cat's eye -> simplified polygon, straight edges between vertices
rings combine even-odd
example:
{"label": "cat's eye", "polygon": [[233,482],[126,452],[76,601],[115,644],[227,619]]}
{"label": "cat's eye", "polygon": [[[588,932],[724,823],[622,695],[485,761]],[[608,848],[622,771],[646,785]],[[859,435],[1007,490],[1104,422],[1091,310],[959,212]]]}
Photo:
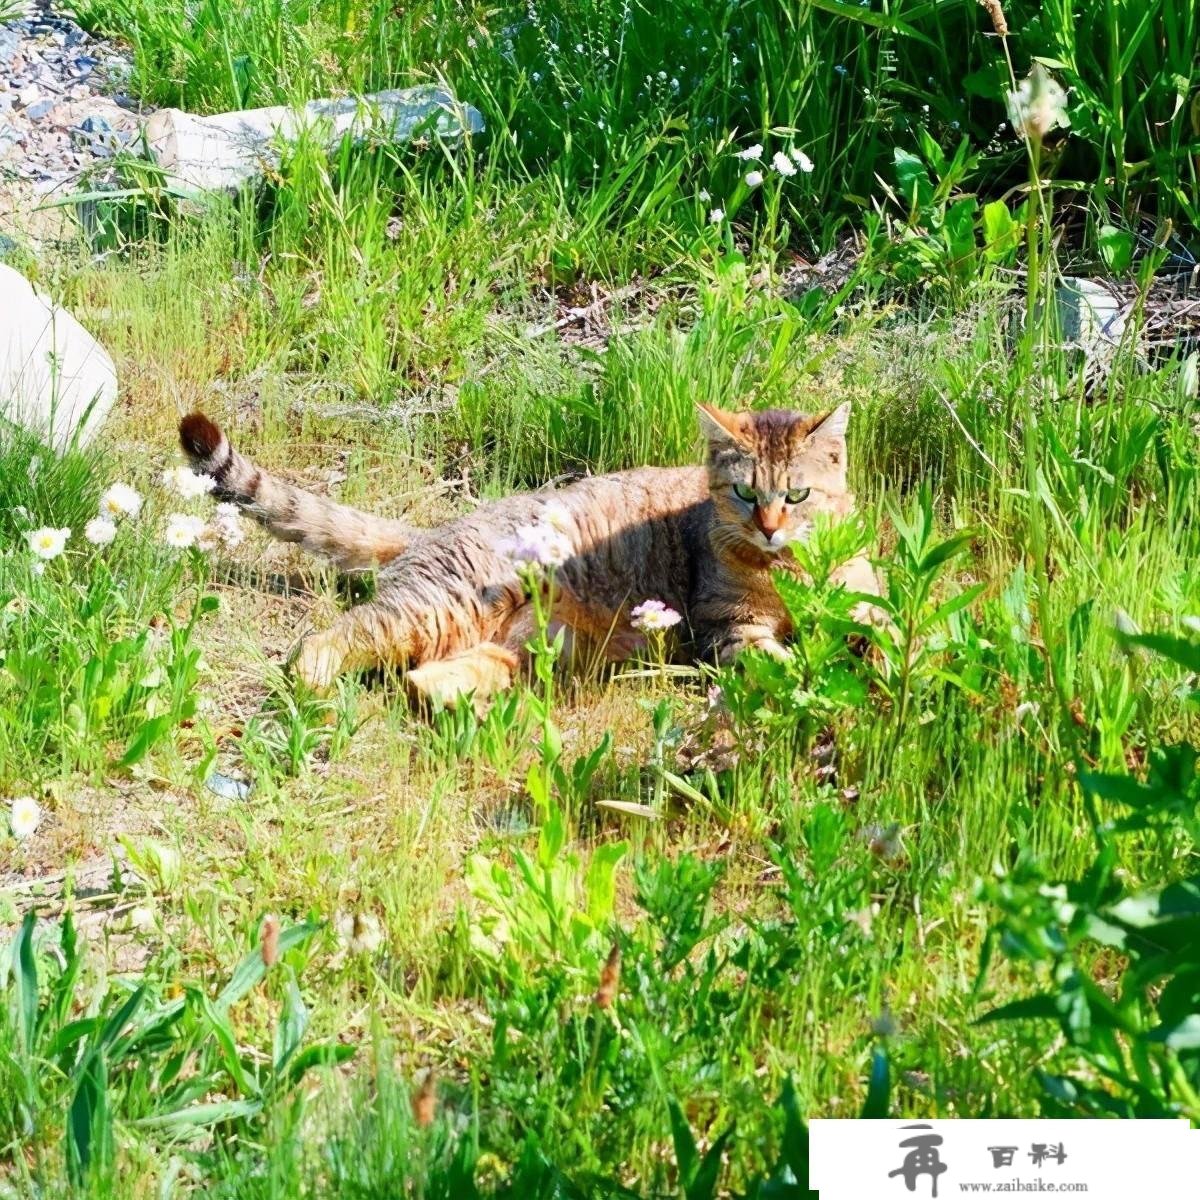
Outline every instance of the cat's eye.
{"label": "cat's eye", "polygon": [[733,486],[734,494],[742,501],[748,503],[754,503],[757,499],[757,494],[754,488],[749,485],[740,483]]}
{"label": "cat's eye", "polygon": [[788,504],[798,504],[803,502],[809,496],[811,489],[809,488],[790,489],[786,494],[786,500]]}

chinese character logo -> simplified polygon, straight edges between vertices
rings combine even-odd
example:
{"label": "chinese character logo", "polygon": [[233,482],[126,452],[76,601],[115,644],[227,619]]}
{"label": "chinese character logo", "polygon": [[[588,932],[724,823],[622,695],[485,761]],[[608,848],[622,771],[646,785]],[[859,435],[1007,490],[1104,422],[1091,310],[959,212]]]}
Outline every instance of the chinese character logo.
{"label": "chinese character logo", "polygon": [[988,1148],[993,1158],[993,1168],[999,1168],[1012,1166],[1014,1161],[1014,1156],[1018,1148],[1017,1146],[993,1146]]}
{"label": "chinese character logo", "polygon": [[1034,1166],[1041,1167],[1043,1163],[1049,1159],[1053,1159],[1060,1165],[1065,1161],[1066,1155],[1064,1147],[1061,1143],[1057,1145],[1051,1144],[1033,1143],[1029,1154]]}
{"label": "chinese character logo", "polygon": [[[937,1185],[938,1176],[948,1169],[940,1159],[937,1147],[942,1144],[944,1138],[934,1133],[928,1133],[906,1139],[900,1143],[900,1148],[910,1148],[902,1166],[890,1172],[888,1178],[903,1175],[907,1190],[915,1193],[918,1177],[929,1174],[932,1182],[931,1197],[936,1198],[938,1194]],[[904,1126],[905,1129],[932,1130],[932,1126],[925,1124]]]}

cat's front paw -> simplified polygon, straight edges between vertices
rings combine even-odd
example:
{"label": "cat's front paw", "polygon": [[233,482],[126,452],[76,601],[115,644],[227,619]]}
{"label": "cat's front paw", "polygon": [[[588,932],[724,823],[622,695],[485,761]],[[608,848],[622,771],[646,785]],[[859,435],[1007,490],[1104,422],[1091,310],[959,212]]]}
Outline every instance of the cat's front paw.
{"label": "cat's front paw", "polygon": [[307,638],[301,645],[291,664],[294,675],[310,690],[318,693],[329,691],[341,670],[343,655],[330,641],[326,635],[316,634]]}
{"label": "cat's front paw", "polygon": [[759,650],[780,661],[790,660],[791,654],[787,647],[772,635],[761,635],[751,637],[741,638],[731,641],[722,649],[718,656],[718,660],[721,665],[730,665],[744,650]]}
{"label": "cat's front paw", "polygon": [[788,661],[791,657],[791,651],[774,637],[759,639],[750,643],[750,647],[765,653],[779,661]]}

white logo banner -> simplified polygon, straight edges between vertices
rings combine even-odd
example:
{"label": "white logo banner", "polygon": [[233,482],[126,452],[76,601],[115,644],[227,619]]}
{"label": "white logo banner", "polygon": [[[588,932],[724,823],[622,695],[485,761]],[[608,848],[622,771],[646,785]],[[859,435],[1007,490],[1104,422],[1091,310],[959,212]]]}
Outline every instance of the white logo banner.
{"label": "white logo banner", "polygon": [[1082,1195],[1091,1200],[1195,1200],[1200,1193],[1200,1130],[1192,1130],[1187,1120],[1046,1119],[1012,1120],[811,1120],[810,1125],[810,1186],[824,1200],[940,1200],[969,1196]]}

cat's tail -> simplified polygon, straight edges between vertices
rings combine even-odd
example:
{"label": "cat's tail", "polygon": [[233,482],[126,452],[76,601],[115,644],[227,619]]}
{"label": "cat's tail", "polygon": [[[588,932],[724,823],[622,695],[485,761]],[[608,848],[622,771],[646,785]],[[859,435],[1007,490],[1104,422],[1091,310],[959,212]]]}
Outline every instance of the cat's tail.
{"label": "cat's tail", "polygon": [[375,516],[309,493],[265,471],[237,452],[219,426],[198,411],[183,418],[180,424],[180,442],[194,470],[216,480],[215,497],[239,504],[277,538],[326,557],[344,570],[359,570],[387,562],[401,552],[413,538],[415,530],[399,521]]}

